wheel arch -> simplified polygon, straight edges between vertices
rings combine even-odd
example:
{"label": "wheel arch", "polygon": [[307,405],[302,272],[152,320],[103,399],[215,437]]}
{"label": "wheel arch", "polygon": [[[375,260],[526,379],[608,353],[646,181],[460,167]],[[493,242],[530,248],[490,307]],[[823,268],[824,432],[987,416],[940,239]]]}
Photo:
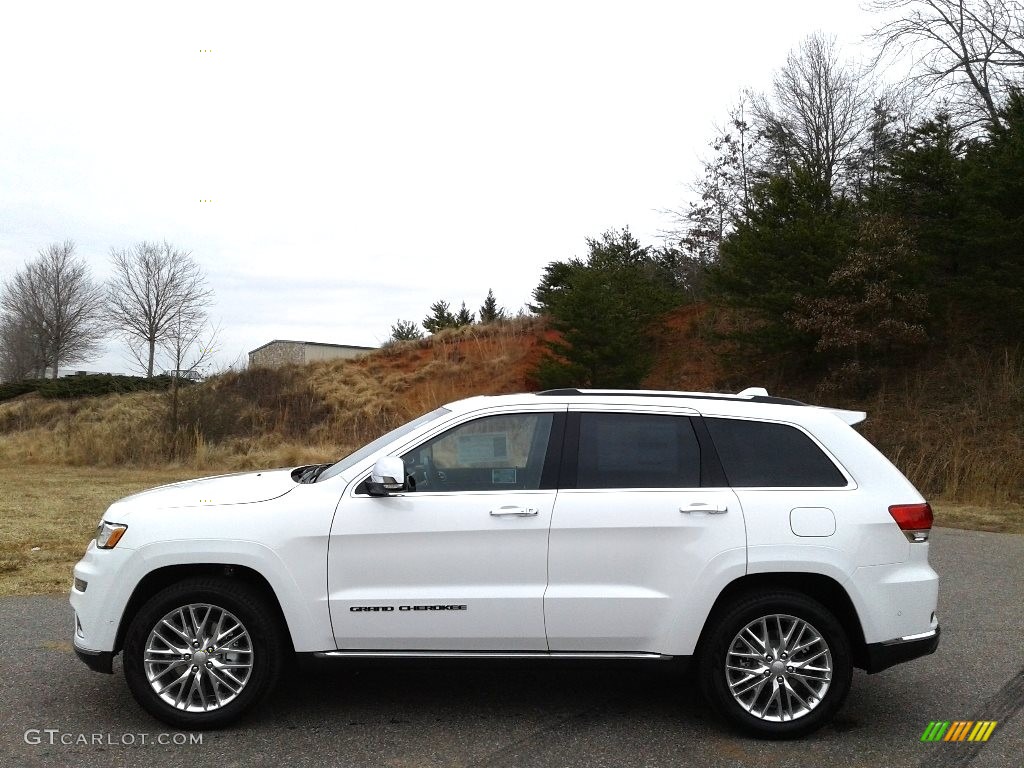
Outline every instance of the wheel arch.
{"label": "wheel arch", "polygon": [[719,615],[733,602],[744,595],[776,589],[791,590],[816,600],[835,615],[846,633],[855,666],[863,669],[867,663],[866,643],[862,625],[854,604],[846,589],[832,577],[824,574],[811,572],[770,572],[743,575],[733,580],[719,594],[706,618],[697,643],[697,650],[701,647]]}
{"label": "wheel arch", "polygon": [[115,639],[114,653],[121,651],[128,628],[138,612],[147,601],[163,589],[184,579],[196,577],[213,577],[238,580],[255,589],[267,602],[280,626],[290,651],[295,652],[290,628],[277,595],[270,583],[261,573],[248,566],[231,563],[216,563],[210,562],[169,565],[157,568],[146,574],[136,585],[123,611]]}

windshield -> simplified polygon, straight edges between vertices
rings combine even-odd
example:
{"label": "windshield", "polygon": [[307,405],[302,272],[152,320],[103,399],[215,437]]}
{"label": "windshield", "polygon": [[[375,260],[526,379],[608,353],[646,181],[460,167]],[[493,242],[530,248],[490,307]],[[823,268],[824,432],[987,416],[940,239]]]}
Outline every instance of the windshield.
{"label": "windshield", "polygon": [[441,407],[417,418],[383,435],[347,456],[328,468],[319,475],[317,482],[328,479],[345,471],[390,443],[413,431],[419,427],[437,419],[450,412],[448,408]]}

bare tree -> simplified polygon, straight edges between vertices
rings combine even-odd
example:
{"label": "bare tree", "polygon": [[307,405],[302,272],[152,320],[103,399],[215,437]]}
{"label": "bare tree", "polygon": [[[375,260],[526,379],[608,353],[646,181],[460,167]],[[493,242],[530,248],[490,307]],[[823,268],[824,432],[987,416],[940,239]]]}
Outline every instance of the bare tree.
{"label": "bare tree", "polygon": [[662,231],[669,248],[678,253],[676,270],[682,286],[695,298],[703,294],[703,271],[717,259],[720,245],[737,223],[748,218],[750,207],[750,193],[755,170],[756,144],[753,140],[751,126],[747,118],[750,96],[744,92],[738,101],[728,112],[728,121],[723,125],[714,125],[715,135],[708,145],[712,152],[701,160],[701,171],[689,188],[692,197],[683,208],[661,211],[671,219],[671,227]]}
{"label": "bare tree", "polygon": [[172,373],[200,372],[212,359],[219,349],[218,344],[221,327],[210,324],[205,313],[199,314],[186,314],[182,312],[175,315],[161,342],[161,346]]}
{"label": "bare tree", "polygon": [[112,277],[107,287],[108,312],[112,323],[124,337],[136,362],[149,378],[153,376],[157,347],[167,339],[173,325],[183,321],[188,324],[196,317],[205,317],[205,309],[212,297],[203,270],[188,252],[177,249],[165,240],[162,244],[144,241],[126,249],[111,249]]}
{"label": "bare tree", "polygon": [[944,99],[965,125],[985,123],[997,129],[1003,127],[999,107],[1009,87],[1015,82],[1019,85],[1024,74],[1024,4],[1016,0],[875,0],[870,7],[876,11],[889,14],[898,13],[899,17],[880,25],[872,34],[879,47],[878,61],[910,55],[915,67],[913,77],[924,85],[929,92]]}
{"label": "bare tree", "polygon": [[218,341],[220,333],[220,326],[210,326],[205,311],[194,311],[188,312],[180,311],[174,314],[161,341],[161,347],[166,354],[171,366],[170,401],[170,419],[172,435],[176,436],[178,425],[179,401],[179,378],[190,372],[198,372],[211,361],[218,350]]}
{"label": "bare tree", "polygon": [[28,324],[14,315],[8,313],[0,316],[0,381],[18,381],[26,378],[43,376],[46,365],[44,347]]}
{"label": "bare tree", "polygon": [[764,157],[770,171],[783,172],[794,166],[804,168],[830,192],[836,189],[841,169],[856,149],[870,119],[869,79],[866,72],[853,64],[840,61],[834,40],[815,33],[789,54],[786,64],[775,76],[771,93],[753,96],[752,106],[758,132],[764,143]]}
{"label": "bare tree", "polygon": [[14,275],[4,288],[0,306],[35,339],[43,353],[43,358],[52,369],[53,379],[58,376],[59,365],[84,360],[94,354],[106,332],[103,324],[104,292],[92,279],[87,265],[75,256],[75,244],[69,240],[55,243],[40,251],[38,258],[28,263]]}
{"label": "bare tree", "polygon": [[912,128],[924,116],[917,109],[915,89],[901,85],[881,88],[873,97],[864,133],[855,151],[846,158],[843,171],[848,186],[862,201],[867,190],[876,188],[888,179],[890,159]]}

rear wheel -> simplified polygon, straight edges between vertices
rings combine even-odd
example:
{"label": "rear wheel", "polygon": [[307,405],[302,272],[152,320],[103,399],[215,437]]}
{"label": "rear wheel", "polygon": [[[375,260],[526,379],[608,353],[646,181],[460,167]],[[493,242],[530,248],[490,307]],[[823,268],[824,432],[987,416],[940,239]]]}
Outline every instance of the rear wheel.
{"label": "rear wheel", "polygon": [[274,685],[282,663],[284,642],[279,622],[260,593],[247,584],[230,579],[194,578],[171,585],[150,599],[133,619],[126,636],[124,650],[124,671],[130,690],[138,702],[155,717],[177,727],[196,729],[219,727],[233,721],[261,699]]}
{"label": "rear wheel", "polygon": [[786,738],[802,736],[819,728],[831,719],[846,698],[852,677],[852,663],[849,643],[841,624],[822,604],[800,593],[784,591],[774,591],[748,595],[715,616],[699,651],[698,672],[703,692],[718,711],[739,727],[759,737]]}

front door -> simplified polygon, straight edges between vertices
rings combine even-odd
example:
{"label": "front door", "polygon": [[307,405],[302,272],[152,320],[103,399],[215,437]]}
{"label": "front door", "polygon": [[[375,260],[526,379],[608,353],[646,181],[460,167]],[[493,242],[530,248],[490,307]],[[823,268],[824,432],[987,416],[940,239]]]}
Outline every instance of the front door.
{"label": "front door", "polygon": [[543,600],[547,579],[547,538],[554,503],[558,456],[548,446],[560,446],[564,413],[544,412],[494,413],[469,419],[430,437],[402,455],[416,490],[388,497],[370,497],[359,484],[342,499],[333,522],[328,561],[328,581],[331,617],[339,650],[546,651]]}

